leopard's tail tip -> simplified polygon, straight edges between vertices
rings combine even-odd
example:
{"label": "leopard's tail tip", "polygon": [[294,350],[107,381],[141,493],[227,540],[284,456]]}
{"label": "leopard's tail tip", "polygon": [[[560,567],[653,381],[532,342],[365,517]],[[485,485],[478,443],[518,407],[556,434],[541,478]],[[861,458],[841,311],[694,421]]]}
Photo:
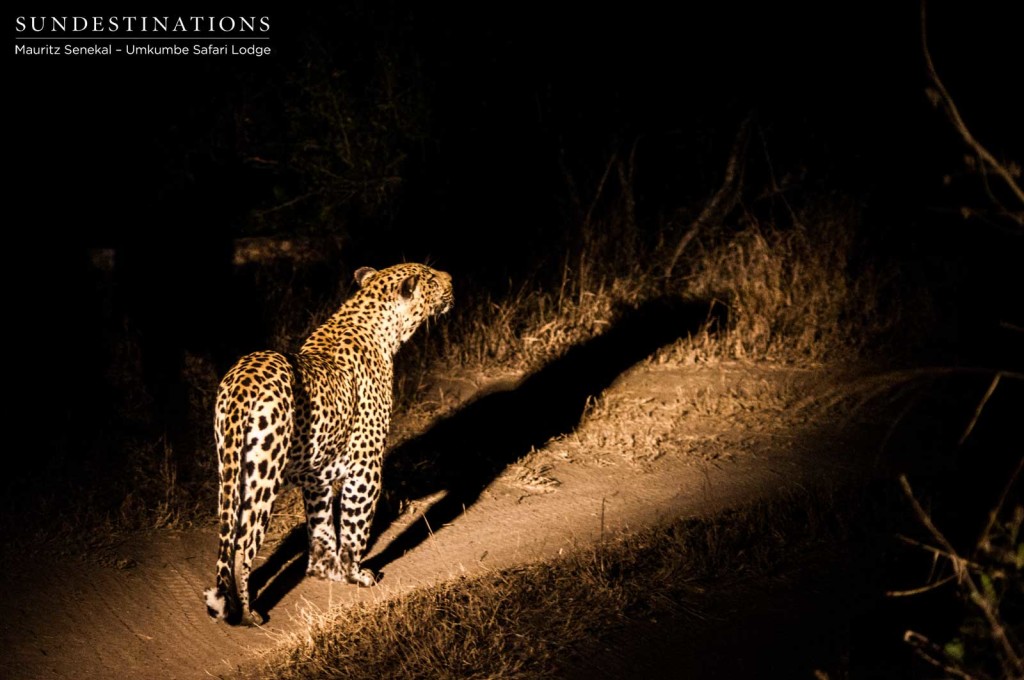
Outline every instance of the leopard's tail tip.
{"label": "leopard's tail tip", "polygon": [[215,588],[208,588],[202,593],[206,600],[206,611],[214,621],[221,621],[227,616],[227,599],[220,591]]}
{"label": "leopard's tail tip", "polygon": [[241,603],[234,592],[219,586],[209,588],[204,591],[204,596],[207,612],[213,621],[224,621],[230,625],[237,625],[244,624],[249,625],[262,623],[264,619],[255,612],[251,611],[247,615],[243,615]]}
{"label": "leopard's tail tip", "polygon": [[228,619],[230,615],[230,608],[228,596],[218,588],[213,587],[204,590],[205,601],[208,615],[215,621]]}

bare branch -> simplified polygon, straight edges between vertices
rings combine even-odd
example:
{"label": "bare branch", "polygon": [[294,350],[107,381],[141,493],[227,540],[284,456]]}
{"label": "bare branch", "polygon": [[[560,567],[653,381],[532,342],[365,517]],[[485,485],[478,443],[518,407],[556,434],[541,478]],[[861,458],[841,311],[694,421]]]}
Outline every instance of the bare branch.
{"label": "bare branch", "polygon": [[743,168],[741,161],[749,136],[749,130],[753,115],[752,113],[744,119],[739,128],[728,159],[722,184],[690,226],[677,245],[664,273],[665,278],[670,276],[679,258],[686,247],[699,231],[717,214],[727,213],[737,203],[740,186],[742,182]]}
{"label": "bare branch", "polygon": [[[951,122],[968,146],[975,152],[985,165],[1001,178],[1024,207],[1024,191],[1008,168],[994,157],[974,136],[966,125],[952,97],[938,74],[928,47],[926,24],[926,2],[922,0],[921,7],[921,30],[923,54],[929,78],[934,86],[938,100],[943,106]],[[1024,223],[1024,216],[1012,216],[1019,222]]]}

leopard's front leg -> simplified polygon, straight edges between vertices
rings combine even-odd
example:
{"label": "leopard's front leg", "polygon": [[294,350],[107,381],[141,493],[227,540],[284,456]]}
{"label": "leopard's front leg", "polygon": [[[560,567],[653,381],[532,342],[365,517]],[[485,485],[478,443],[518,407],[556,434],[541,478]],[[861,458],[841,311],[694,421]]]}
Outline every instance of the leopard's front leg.
{"label": "leopard's front leg", "polygon": [[352,470],[345,480],[342,488],[340,533],[341,543],[340,559],[344,566],[343,570],[347,581],[364,587],[376,585],[376,578],[372,571],[360,567],[369,541],[371,527],[377,501],[381,492],[381,455],[370,456],[370,460]]}

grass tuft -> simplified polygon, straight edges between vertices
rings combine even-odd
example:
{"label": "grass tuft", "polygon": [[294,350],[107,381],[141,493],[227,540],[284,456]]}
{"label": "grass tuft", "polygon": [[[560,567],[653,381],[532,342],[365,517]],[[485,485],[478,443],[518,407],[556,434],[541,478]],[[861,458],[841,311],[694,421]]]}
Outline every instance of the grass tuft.
{"label": "grass tuft", "polygon": [[880,307],[880,294],[886,280],[871,268],[855,274],[852,265],[856,215],[823,213],[785,230],[754,220],[722,245],[708,250],[695,261],[690,288],[694,295],[727,300],[731,322],[720,347],[731,357],[758,360],[805,360],[850,359],[858,356],[875,341],[892,331],[896,314]]}

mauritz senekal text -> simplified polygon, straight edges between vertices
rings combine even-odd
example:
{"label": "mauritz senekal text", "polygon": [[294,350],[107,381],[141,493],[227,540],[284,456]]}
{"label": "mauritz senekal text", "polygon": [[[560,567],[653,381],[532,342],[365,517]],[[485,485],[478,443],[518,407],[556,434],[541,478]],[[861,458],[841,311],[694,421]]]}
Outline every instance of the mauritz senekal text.
{"label": "mauritz senekal text", "polygon": [[75,45],[66,44],[62,46],[52,45],[27,45],[17,44],[14,49],[15,54],[28,55],[47,55],[51,56],[70,55],[109,55],[113,54],[113,47],[109,44]]}
{"label": "mauritz senekal text", "polygon": [[133,44],[129,43],[115,50],[111,44],[75,45],[15,45],[15,54],[24,55],[54,56],[69,55],[111,55],[116,52],[131,56],[176,56],[181,55],[204,56],[247,56],[264,57],[272,54],[272,47],[249,44],[212,45],[206,44],[182,45],[165,45],[155,46],[144,44]]}

